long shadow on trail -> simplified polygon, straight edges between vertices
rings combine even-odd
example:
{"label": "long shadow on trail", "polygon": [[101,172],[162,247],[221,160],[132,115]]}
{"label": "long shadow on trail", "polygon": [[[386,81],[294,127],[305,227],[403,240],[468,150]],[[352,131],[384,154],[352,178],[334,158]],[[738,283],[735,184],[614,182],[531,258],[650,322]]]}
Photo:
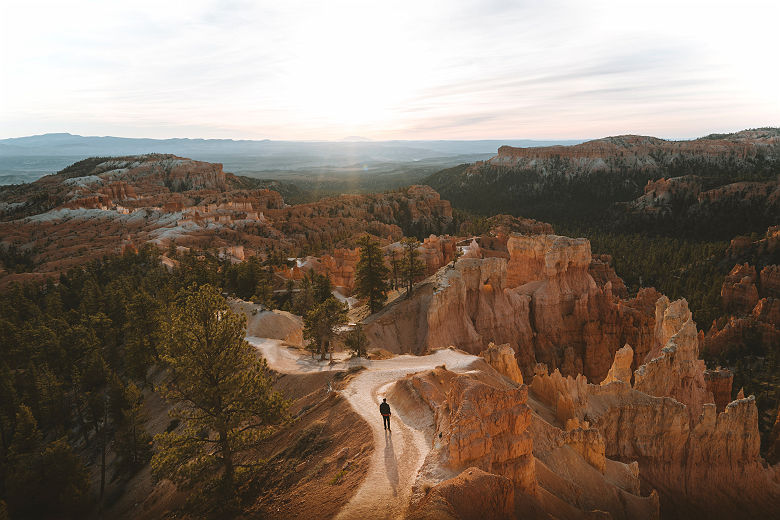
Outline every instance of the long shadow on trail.
{"label": "long shadow on trail", "polygon": [[385,466],[386,474],[389,482],[392,487],[394,496],[397,496],[397,489],[399,481],[397,462],[392,442],[392,434],[385,430],[385,438],[386,444],[384,452]]}

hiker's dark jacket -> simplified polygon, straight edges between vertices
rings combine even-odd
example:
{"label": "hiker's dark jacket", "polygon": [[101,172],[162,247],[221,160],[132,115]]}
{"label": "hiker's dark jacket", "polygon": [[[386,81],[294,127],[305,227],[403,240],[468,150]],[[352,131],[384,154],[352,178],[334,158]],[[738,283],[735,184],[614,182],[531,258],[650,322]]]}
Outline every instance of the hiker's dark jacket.
{"label": "hiker's dark jacket", "polygon": [[383,416],[389,416],[391,413],[389,404],[383,402],[380,406],[379,408],[380,412]]}

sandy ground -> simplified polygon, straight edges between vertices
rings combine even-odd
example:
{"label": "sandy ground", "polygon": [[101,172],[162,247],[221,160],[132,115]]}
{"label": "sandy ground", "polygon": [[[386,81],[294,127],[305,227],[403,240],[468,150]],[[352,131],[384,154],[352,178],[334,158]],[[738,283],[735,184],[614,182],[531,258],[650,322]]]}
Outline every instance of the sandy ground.
{"label": "sandy ground", "polygon": [[444,365],[452,371],[466,371],[471,363],[479,358],[458,351],[446,349],[427,356],[404,355],[385,360],[350,359],[347,354],[336,355],[333,363],[318,361],[300,350],[283,346],[281,341],[261,338],[247,337],[248,341],[260,351],[272,369],[285,373],[308,373],[329,370],[344,370],[354,366],[365,366],[366,370],[359,373],[342,392],[354,410],[366,420],[372,429],[375,449],[372,456],[367,476],[352,499],[335,518],[342,520],[370,518],[375,519],[394,519],[403,517],[409,505],[412,486],[423,462],[430,449],[430,444],[422,431],[404,423],[395,414],[391,419],[392,432],[385,432],[378,408],[383,395],[394,382],[406,375]]}

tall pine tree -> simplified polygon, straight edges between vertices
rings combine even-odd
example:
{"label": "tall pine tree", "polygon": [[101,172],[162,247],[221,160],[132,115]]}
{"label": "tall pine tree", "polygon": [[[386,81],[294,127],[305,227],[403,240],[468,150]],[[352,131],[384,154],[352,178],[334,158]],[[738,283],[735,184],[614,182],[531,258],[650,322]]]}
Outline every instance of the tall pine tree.
{"label": "tall pine tree", "polygon": [[417,249],[420,245],[419,241],[411,237],[405,237],[401,242],[404,249],[403,270],[403,277],[407,290],[406,297],[412,296],[413,286],[416,280],[425,274],[425,265],[420,259]]}
{"label": "tall pine tree", "polygon": [[368,236],[364,236],[359,242],[360,246],[360,258],[356,266],[355,282],[357,294],[362,298],[367,298],[370,312],[374,313],[381,309],[387,298],[389,269],[385,264],[384,255],[377,241],[373,240]]}
{"label": "tall pine tree", "polygon": [[348,308],[345,304],[332,297],[317,305],[304,316],[304,339],[308,340],[310,350],[320,353],[320,360],[325,360],[326,354],[330,349],[330,343],[335,333],[338,326],[345,324],[348,320],[347,316]]}
{"label": "tall pine tree", "polygon": [[265,362],[244,339],[246,317],[231,311],[217,289],[207,284],[198,288],[190,287],[183,304],[174,309],[165,338],[162,359],[170,376],[161,388],[164,396],[177,405],[171,413],[183,423],[183,428],[156,436],[159,449],[151,461],[155,475],[186,485],[208,482],[214,483],[214,477],[218,475],[221,486],[213,487],[230,502],[235,493],[238,477],[246,473],[238,470],[246,466],[238,463],[237,458],[270,432],[270,426],[284,417],[287,404],[280,393],[272,389],[272,379]]}

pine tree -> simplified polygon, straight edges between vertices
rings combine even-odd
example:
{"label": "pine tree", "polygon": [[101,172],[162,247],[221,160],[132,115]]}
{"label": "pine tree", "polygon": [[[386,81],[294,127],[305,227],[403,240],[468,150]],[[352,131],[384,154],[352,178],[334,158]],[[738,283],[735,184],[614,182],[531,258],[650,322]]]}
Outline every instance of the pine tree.
{"label": "pine tree", "polygon": [[274,295],[273,286],[272,286],[269,273],[265,273],[260,276],[253,295],[251,299],[254,303],[261,304],[267,309],[271,309],[275,308]]}
{"label": "pine tree", "polygon": [[295,282],[292,280],[287,280],[284,296],[284,301],[281,308],[286,311],[290,311],[293,309],[293,305],[295,290]]}
{"label": "pine tree", "polygon": [[18,457],[27,454],[34,453],[40,450],[43,440],[38,424],[30,408],[22,403],[17,413],[15,422],[16,427],[10,449],[11,457]]}
{"label": "pine tree", "polygon": [[378,242],[367,236],[359,241],[360,247],[360,258],[356,266],[355,282],[357,294],[363,298],[367,298],[370,312],[374,313],[381,309],[387,298],[388,285],[386,280],[389,275],[389,270],[384,261],[384,255]]}
{"label": "pine tree", "polygon": [[399,283],[399,276],[402,270],[402,254],[400,257],[396,249],[393,249],[391,253],[391,265],[392,271],[393,289],[398,291]]}
{"label": "pine tree", "polygon": [[[117,427],[113,446],[120,460],[120,467],[128,472],[138,469],[148,462],[151,455],[151,437],[144,428],[146,418],[143,412],[143,397],[141,391],[132,383],[131,383],[121,389],[122,407],[112,406],[112,415],[116,415],[113,420]],[[111,398],[112,404],[117,403],[119,398]]]}
{"label": "pine tree", "polygon": [[33,414],[27,406],[21,405],[16,418],[17,427],[9,452],[9,475],[14,476],[6,482],[6,486],[9,509],[12,517],[25,518],[56,517],[61,518],[80,517],[85,509],[89,484],[86,470],[65,439],[59,439],[47,444],[43,444],[43,438]]}
{"label": "pine tree", "polygon": [[343,303],[332,297],[315,307],[307,313],[304,319],[304,329],[303,334],[305,339],[309,341],[309,348],[314,352],[320,352],[320,360],[324,360],[329,349],[329,345],[335,333],[337,327],[347,322],[348,307]]}
{"label": "pine tree", "polygon": [[4,459],[7,448],[9,448],[15,427],[15,420],[19,404],[18,398],[11,373],[8,367],[2,359],[0,359],[0,396],[4,396],[0,400],[0,460]]}
{"label": "pine tree", "polygon": [[164,313],[164,307],[159,300],[141,288],[130,300],[126,305],[126,311],[127,321],[124,327],[125,346],[124,351],[124,361],[131,376],[137,380],[145,381],[148,369],[155,363],[159,361],[159,346],[162,340],[161,317]]}
{"label": "pine tree", "polygon": [[220,487],[229,500],[234,496],[237,480],[243,473],[235,458],[254,445],[269,432],[269,426],[284,417],[287,403],[272,387],[272,379],[264,360],[258,358],[256,352],[244,339],[246,317],[233,313],[217,289],[209,285],[190,288],[183,304],[174,309],[166,331],[162,360],[170,375],[160,389],[166,398],[177,405],[171,415],[183,423],[183,428],[155,436],[160,450],[152,458],[153,473],[160,478],[167,478],[185,486],[214,481],[215,474],[219,474]]}
{"label": "pine tree", "polygon": [[417,250],[420,244],[415,238],[406,237],[401,241],[404,248],[403,271],[403,278],[405,282],[407,290],[406,297],[411,296],[414,282],[425,273],[425,264],[419,258],[419,253]]}
{"label": "pine tree", "polygon": [[293,299],[292,308],[293,312],[301,316],[304,316],[318,303],[315,298],[315,291],[311,277],[308,272],[300,282],[299,290],[295,295]]}
{"label": "pine tree", "polygon": [[368,340],[363,329],[362,324],[356,324],[354,329],[353,329],[346,334],[344,341],[346,347],[353,352],[355,356],[362,357],[367,354]]}
{"label": "pine tree", "polygon": [[332,297],[333,287],[330,279],[328,276],[310,271],[311,276],[312,275],[315,298],[318,303],[321,303]]}

